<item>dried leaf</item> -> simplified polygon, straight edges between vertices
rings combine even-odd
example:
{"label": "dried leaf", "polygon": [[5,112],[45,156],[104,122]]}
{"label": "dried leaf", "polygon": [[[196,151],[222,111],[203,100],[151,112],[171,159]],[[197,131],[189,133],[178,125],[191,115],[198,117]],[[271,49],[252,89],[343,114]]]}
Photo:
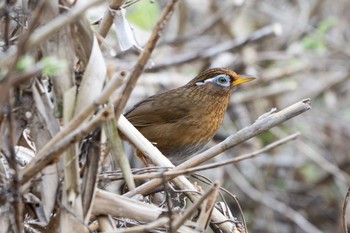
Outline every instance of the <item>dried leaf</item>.
{"label": "dried leaf", "polygon": [[107,71],[106,65],[101,51],[95,36],[93,39],[93,44],[91,52],[87,66],[85,70],[77,98],[77,101],[74,115],[76,115],[83,109],[87,106],[92,104],[94,99],[96,99],[100,94],[106,77]]}
{"label": "dried leaf", "polygon": [[118,39],[118,43],[121,50],[122,51],[128,50],[129,49],[133,47],[138,48],[139,48],[139,46],[136,41],[132,29],[125,16],[125,9],[122,8],[118,10],[110,10],[113,16],[113,19],[114,25]]}

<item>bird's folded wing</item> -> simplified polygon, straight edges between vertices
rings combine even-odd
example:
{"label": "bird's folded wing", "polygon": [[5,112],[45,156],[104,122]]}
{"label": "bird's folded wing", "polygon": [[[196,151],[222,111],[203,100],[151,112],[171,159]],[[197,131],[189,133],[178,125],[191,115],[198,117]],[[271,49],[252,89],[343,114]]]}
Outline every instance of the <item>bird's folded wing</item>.
{"label": "bird's folded wing", "polygon": [[160,96],[153,96],[141,102],[140,102],[125,114],[125,116],[136,128],[140,127],[144,127],[163,124],[174,123],[183,118],[188,116],[188,109],[184,106],[176,106],[176,110],[172,103],[170,103],[165,107],[164,98],[161,103],[158,98],[156,98]]}

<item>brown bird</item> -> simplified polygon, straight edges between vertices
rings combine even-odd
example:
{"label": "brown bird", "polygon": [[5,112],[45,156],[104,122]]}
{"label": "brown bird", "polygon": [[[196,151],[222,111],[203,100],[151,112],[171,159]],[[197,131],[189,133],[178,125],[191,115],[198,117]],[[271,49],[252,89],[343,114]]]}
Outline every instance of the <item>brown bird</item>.
{"label": "brown bird", "polygon": [[[179,164],[201,149],[211,140],[223,121],[224,115],[230,100],[230,96],[236,86],[254,79],[250,77],[241,76],[228,69],[220,68],[215,68],[204,71],[195,77],[195,78],[185,85],[175,89],[151,96],[137,104],[124,115],[150,142],[151,142],[167,157],[175,164]],[[141,156],[140,152],[136,153]]]}

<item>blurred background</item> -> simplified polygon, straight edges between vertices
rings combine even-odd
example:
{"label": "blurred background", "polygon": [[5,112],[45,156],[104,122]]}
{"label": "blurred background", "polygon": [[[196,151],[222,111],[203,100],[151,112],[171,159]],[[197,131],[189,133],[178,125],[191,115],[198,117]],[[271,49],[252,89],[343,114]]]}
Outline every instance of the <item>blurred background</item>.
{"label": "blurred background", "polygon": [[[156,93],[183,85],[201,71],[211,67],[227,67],[241,74],[253,75],[257,77],[256,81],[239,87],[234,94],[223,125],[211,145],[215,144],[242,128],[251,124],[260,116],[273,108],[282,109],[305,98],[311,98],[312,110],[236,147],[217,157],[219,161],[256,150],[272,142],[295,132],[302,132],[300,137],[256,158],[202,173],[214,180],[219,180],[223,186],[238,198],[250,232],[277,232],[281,233],[300,232],[342,232],[342,207],[349,184],[350,156],[350,26],[350,0],[262,0],[234,0],[228,1],[204,0],[185,0],[180,2],[156,49],[129,102],[127,109],[139,100]],[[132,26],[136,42],[133,49],[123,53],[115,42],[116,34],[110,33],[107,39],[107,47],[114,65],[113,69],[130,69],[136,60],[138,52],[137,47],[143,47],[166,1],[130,1],[130,6],[125,8],[127,20]],[[236,217],[241,218],[237,209],[237,204],[232,200],[232,211]],[[94,18],[95,13],[91,13],[90,19]],[[349,215],[345,218],[349,221]]]}

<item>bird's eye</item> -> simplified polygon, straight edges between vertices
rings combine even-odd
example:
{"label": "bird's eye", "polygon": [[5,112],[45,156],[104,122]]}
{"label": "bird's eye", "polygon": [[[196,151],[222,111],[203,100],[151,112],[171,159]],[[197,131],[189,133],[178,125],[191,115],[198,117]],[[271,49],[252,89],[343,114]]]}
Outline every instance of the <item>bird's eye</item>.
{"label": "bird's eye", "polygon": [[216,84],[217,84],[221,86],[227,87],[230,86],[230,77],[227,75],[219,75],[215,77]]}

